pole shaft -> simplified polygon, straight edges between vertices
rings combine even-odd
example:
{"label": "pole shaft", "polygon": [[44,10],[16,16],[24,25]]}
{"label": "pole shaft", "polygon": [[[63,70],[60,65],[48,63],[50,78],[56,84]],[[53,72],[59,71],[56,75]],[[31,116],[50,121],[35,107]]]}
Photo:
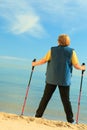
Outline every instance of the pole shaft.
{"label": "pole shaft", "polygon": [[[31,72],[30,77],[27,88],[26,93],[24,100],[23,106],[22,109],[21,115],[23,115],[25,106],[26,105],[26,101],[27,99],[30,86],[31,78],[32,80],[32,75],[34,70],[34,66],[32,66],[32,68]],[[37,60],[35,59],[32,61],[35,62]]]}
{"label": "pole shaft", "polygon": [[[84,70],[82,70],[81,77],[80,90],[78,100],[78,105],[76,117],[76,122],[78,125],[78,121],[80,109],[80,103],[82,90],[82,86],[83,76]],[[81,64],[84,65],[85,65],[85,63]]]}

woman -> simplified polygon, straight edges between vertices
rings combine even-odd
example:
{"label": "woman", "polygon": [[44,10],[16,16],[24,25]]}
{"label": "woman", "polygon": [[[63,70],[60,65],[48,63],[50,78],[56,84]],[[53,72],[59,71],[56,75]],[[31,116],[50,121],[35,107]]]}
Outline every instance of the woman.
{"label": "woman", "polygon": [[70,87],[71,83],[72,67],[74,66],[76,69],[81,70],[85,70],[85,65],[83,65],[81,66],[78,61],[78,59],[76,55],[76,53],[73,49],[69,47],[70,43],[70,39],[68,35],[64,34],[63,34],[58,37],[58,46],[52,47],[50,51],[49,50],[45,57],[40,60],[36,61],[37,62],[32,62],[32,66],[35,66],[43,64],[47,62],[48,62],[47,66],[46,79],[46,84],[42,99],[36,112],[35,118],[36,117],[42,117],[43,114],[50,99],[51,99],[52,95],[56,88],[58,86],[62,103],[63,103],[64,110],[66,115],[66,118],[68,122],[72,123],[74,122],[72,108],[70,100]]}

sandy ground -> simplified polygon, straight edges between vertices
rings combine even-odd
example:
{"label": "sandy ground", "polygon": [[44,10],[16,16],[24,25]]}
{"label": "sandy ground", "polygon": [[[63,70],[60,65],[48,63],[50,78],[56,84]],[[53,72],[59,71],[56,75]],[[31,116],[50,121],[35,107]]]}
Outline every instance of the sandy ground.
{"label": "sandy ground", "polygon": [[6,113],[0,112],[0,130],[87,130],[87,124],[71,124],[66,122],[58,121],[50,120],[39,118],[31,117],[21,116],[13,114]]}

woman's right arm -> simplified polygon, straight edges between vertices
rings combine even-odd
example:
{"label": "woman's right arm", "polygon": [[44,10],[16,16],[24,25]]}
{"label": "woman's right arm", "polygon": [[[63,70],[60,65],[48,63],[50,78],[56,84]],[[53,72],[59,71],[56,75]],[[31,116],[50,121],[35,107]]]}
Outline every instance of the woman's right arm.
{"label": "woman's right arm", "polygon": [[75,69],[82,70],[86,70],[86,66],[84,65],[80,65],[75,51],[73,51],[72,58],[72,63]]}

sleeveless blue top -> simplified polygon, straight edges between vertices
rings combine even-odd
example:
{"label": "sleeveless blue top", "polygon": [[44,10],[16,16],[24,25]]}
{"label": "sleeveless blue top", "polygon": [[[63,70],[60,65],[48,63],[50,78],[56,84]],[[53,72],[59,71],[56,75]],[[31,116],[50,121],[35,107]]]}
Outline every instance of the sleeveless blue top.
{"label": "sleeveless blue top", "polygon": [[71,83],[72,65],[71,61],[72,55],[72,53],[73,49],[69,47],[65,46],[59,46],[55,47],[52,47],[51,50],[51,60],[48,62],[46,76],[46,82],[51,84],[65,86],[69,86]]}

